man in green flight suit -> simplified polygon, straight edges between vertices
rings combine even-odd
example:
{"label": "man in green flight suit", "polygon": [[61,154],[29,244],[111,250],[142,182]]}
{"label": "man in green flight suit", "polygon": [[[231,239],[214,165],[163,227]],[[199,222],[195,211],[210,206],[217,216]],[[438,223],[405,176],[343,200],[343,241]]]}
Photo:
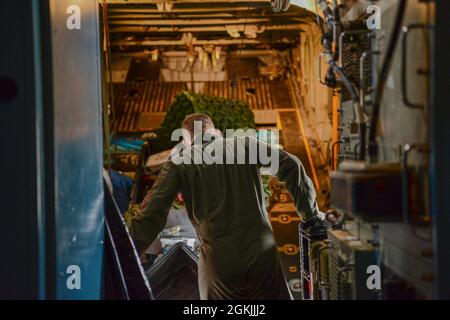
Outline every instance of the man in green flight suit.
{"label": "man in green flight suit", "polygon": [[[185,146],[179,154],[172,152],[172,156],[164,165],[156,182],[141,204],[136,215],[127,218],[128,228],[140,255],[147,248],[165,226],[169,210],[178,192],[182,192],[188,214],[200,241],[200,254],[198,276],[200,299],[291,299],[281,266],[276,245],[265,206],[264,194],[259,170],[271,165],[261,154],[260,150],[265,149],[270,157],[278,161],[276,175],[280,181],[284,182],[293,199],[298,212],[305,220],[316,216],[323,220],[324,215],[318,209],[314,187],[299,159],[277,147],[265,143],[253,137],[243,135],[224,138],[215,130],[212,120],[204,114],[194,114],[187,117],[182,125]],[[198,144],[198,127],[202,133]],[[197,156],[201,156],[202,161],[198,161]]]}

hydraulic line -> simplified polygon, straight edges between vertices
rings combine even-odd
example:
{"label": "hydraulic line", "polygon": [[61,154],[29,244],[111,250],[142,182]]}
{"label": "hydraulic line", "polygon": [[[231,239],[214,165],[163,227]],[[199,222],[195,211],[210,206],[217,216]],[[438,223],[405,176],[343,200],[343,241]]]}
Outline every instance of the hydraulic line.
{"label": "hydraulic line", "polygon": [[341,139],[336,141],[332,144],[331,149],[331,169],[334,170],[336,169],[335,163],[336,163],[338,159],[335,159],[335,147],[336,145],[340,145],[346,142],[347,140],[344,138]]}
{"label": "hydraulic line", "polygon": [[329,30],[332,30],[333,26],[333,13],[331,9],[329,7],[326,0],[318,0],[317,3],[322,11],[324,15],[324,19],[327,25]]}
{"label": "hydraulic line", "polygon": [[[322,36],[322,44],[325,49],[325,55],[331,70],[339,76],[342,83],[350,95],[353,104],[353,108],[355,116],[355,121],[358,127],[360,143],[360,147],[359,151],[358,160],[365,160],[366,144],[366,125],[364,116],[364,112],[360,103],[358,93],[354,86],[342,70],[336,63],[338,52],[337,48],[334,48],[334,53],[332,53],[332,45],[330,40],[330,34]],[[340,18],[338,14],[337,7],[335,1],[335,9],[331,10],[328,5],[326,0],[318,0],[317,3],[323,12],[326,23],[328,28],[328,32],[335,30],[340,24]]]}
{"label": "hydraulic line", "polygon": [[328,62],[330,66],[334,71],[335,73],[339,75],[342,82],[345,87],[349,93],[353,103],[353,108],[355,115],[355,121],[358,126],[360,145],[358,160],[365,160],[366,142],[366,124],[364,120],[364,112],[361,106],[359,101],[359,97],[356,90],[353,85],[342,70],[336,63],[333,59],[329,59]]}

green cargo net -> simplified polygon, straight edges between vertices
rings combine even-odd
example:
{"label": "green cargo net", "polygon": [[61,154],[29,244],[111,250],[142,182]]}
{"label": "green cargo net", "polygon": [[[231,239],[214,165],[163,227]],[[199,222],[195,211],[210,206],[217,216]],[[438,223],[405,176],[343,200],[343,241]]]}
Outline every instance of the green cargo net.
{"label": "green cargo net", "polygon": [[201,94],[192,92],[183,91],[176,96],[167,113],[160,127],[156,132],[155,148],[159,151],[163,151],[171,148],[175,146],[178,141],[171,141],[172,132],[176,129],[181,128],[181,125],[186,116],[193,113],[203,113],[209,116],[213,120],[215,127],[221,130],[226,129],[254,129],[255,125],[254,116],[252,111],[247,103],[242,101],[229,99]]}

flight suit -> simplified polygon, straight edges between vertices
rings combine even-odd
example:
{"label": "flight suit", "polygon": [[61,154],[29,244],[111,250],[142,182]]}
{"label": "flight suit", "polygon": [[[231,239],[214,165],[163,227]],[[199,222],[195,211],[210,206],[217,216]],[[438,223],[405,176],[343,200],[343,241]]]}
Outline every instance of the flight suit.
{"label": "flight suit", "polygon": [[[199,276],[198,280],[201,299],[290,299],[291,297],[284,278],[274,238],[265,206],[264,193],[259,170],[265,166],[258,155],[256,163],[249,160],[248,154],[255,151],[250,148],[250,142],[256,142],[258,148],[268,148],[269,152],[279,152],[279,168],[276,176],[284,183],[291,194],[298,212],[306,219],[318,214],[318,210],[314,187],[299,159],[280,149],[250,137],[236,137],[234,138],[219,138],[204,144],[195,145],[184,152],[189,152],[192,158],[208,146],[222,150],[224,155],[229,151],[236,158],[241,151],[237,150],[238,145],[244,145],[247,156],[245,164],[218,164],[205,161],[201,164],[187,163],[176,164],[178,159],[172,158],[165,163],[156,182],[141,204],[137,214],[127,219],[129,230],[139,253],[143,252],[164,228],[169,210],[178,191],[183,194],[188,215],[198,235],[200,243]],[[203,151],[204,160],[208,157]]]}

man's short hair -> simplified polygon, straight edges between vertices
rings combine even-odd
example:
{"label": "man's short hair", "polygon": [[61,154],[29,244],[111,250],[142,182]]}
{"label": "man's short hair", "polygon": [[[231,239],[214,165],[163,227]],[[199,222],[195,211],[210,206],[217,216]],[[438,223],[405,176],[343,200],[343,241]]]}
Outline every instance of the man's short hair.
{"label": "man's short hair", "polygon": [[[195,122],[201,122],[202,128],[202,133],[203,133],[211,129],[216,129],[212,120],[208,115],[200,113],[193,113],[195,114],[187,115],[182,124],[182,128],[188,130],[188,131],[190,135],[190,140],[194,139],[194,126]],[[187,137],[184,138],[187,139]]]}

